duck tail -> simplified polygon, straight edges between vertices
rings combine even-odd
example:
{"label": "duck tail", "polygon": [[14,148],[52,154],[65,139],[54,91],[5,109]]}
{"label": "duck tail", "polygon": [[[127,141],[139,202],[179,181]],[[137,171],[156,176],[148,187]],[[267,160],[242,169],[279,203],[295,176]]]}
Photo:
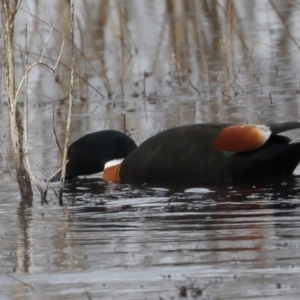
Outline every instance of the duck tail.
{"label": "duck tail", "polygon": [[270,129],[273,135],[274,133],[275,135],[283,132],[295,129],[300,128],[300,122],[282,122],[284,123],[279,123],[271,124],[267,125]]}

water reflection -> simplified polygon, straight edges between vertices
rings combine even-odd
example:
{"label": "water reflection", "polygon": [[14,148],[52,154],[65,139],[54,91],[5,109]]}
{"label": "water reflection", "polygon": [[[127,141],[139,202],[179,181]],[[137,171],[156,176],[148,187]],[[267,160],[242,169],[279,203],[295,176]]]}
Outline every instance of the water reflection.
{"label": "water reflection", "polygon": [[[59,295],[53,285],[58,283],[70,293],[73,286],[73,295],[85,294],[85,289],[92,295],[107,295],[124,284],[124,279],[129,289],[136,289],[135,300],[146,292],[141,286],[148,286],[165,296],[163,289],[167,289],[169,294],[175,296],[178,292],[175,286],[203,286],[210,281],[213,288],[208,288],[205,294],[212,298],[217,297],[225,290],[228,297],[238,297],[244,293],[238,288],[232,288],[237,284],[243,284],[243,288],[265,291],[269,297],[273,297],[274,289],[279,282],[283,287],[289,282],[289,296],[298,289],[298,273],[296,249],[299,243],[299,194],[300,178],[295,177],[293,182],[283,185],[271,185],[256,187],[216,186],[177,190],[105,183],[97,178],[86,178],[68,183],[65,190],[66,207],[60,208],[57,204],[39,207],[21,202],[17,211],[18,230],[11,231],[9,236],[17,242],[16,252],[11,255],[10,261],[15,267],[2,267],[3,272],[13,276],[25,283],[11,279],[14,289],[9,291],[14,295],[28,295],[42,288],[44,293],[51,295]],[[123,290],[122,296],[125,300],[133,298]],[[7,214],[2,220],[3,224],[12,218]],[[255,282],[256,275],[260,278],[259,282]],[[9,238],[3,234],[4,241]],[[95,287],[101,285],[101,291]],[[5,242],[1,247],[3,253]],[[0,281],[2,285],[8,280]]]}
{"label": "water reflection", "polygon": [[[249,268],[269,268],[276,260],[276,265],[280,265],[284,261],[296,262],[291,251],[287,251],[288,245],[283,242],[278,243],[272,239],[287,238],[283,233],[289,231],[289,223],[299,220],[298,208],[300,203],[298,199],[291,201],[286,200],[299,197],[299,186],[295,185],[258,188],[238,189],[216,189],[185,192],[176,192],[157,190],[146,188],[141,190],[138,198],[130,189],[107,185],[102,194],[97,194],[103,203],[92,202],[88,205],[88,209],[79,201],[77,206],[69,207],[71,226],[77,235],[82,237],[76,241],[81,245],[101,245],[98,251],[105,260],[100,263],[112,267],[119,267],[123,266],[132,267],[145,266],[149,267],[190,266],[213,265],[243,265]],[[112,199],[104,194],[109,190],[112,191],[115,187],[118,195],[124,193],[122,197]],[[267,255],[268,251],[275,251],[274,256]],[[99,233],[99,240],[94,239]],[[171,198],[173,203],[168,205]],[[110,262],[106,264],[106,257]],[[106,209],[98,209],[99,206]]]}
{"label": "water reflection", "polygon": [[17,212],[19,224],[19,229],[18,248],[17,252],[18,262],[17,266],[20,271],[25,272],[32,272],[34,263],[33,258],[33,251],[32,224],[31,225],[32,219],[32,203],[28,203],[21,201]]}

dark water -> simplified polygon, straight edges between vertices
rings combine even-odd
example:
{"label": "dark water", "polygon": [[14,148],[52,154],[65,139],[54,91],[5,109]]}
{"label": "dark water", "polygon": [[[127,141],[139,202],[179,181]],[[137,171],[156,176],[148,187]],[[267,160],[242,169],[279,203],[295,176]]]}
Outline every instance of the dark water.
{"label": "dark water", "polygon": [[[188,299],[254,299],[258,298],[279,299],[297,299],[300,290],[299,247],[300,238],[299,233],[300,178],[295,178],[294,184],[259,187],[225,187],[197,188],[180,191],[109,184],[93,179],[86,179],[66,185],[65,207],[59,207],[56,201],[43,207],[36,203],[31,207],[16,203],[16,194],[7,199],[1,199],[1,292],[6,298],[23,299],[41,298],[48,299],[181,299],[180,293],[186,291]],[[201,295],[201,288],[209,284]]]}
{"label": "dark water", "polygon": [[[49,189],[48,205],[41,205],[37,190],[32,205],[21,202],[16,183],[9,173],[7,165],[13,166],[12,150],[10,146],[10,128],[4,91],[0,103],[0,150],[6,161],[0,156],[0,299],[284,299],[298,299],[300,292],[300,209],[300,168],[296,169],[294,181],[267,185],[221,186],[197,187],[187,190],[178,188],[168,189],[103,183],[98,175],[68,183],[65,188],[64,205],[60,207],[54,193]],[[125,1],[77,1],[76,45],[81,52],[77,53],[77,77],[71,132],[71,141],[87,133],[108,128],[125,131],[139,143],[159,131],[170,127],[198,122],[214,122],[263,123],[286,121],[299,121],[300,53],[298,45],[300,8],[298,1],[250,1],[189,1]],[[29,80],[28,143],[30,154],[49,177],[60,165],[61,156],[53,138],[53,126],[62,144],[65,132],[67,108],[65,100],[67,93],[69,71],[65,66],[70,65],[67,41],[56,79],[41,69],[35,69]],[[48,63],[55,61],[60,49],[62,32],[67,32],[64,15],[66,7],[63,1],[54,2],[54,6],[41,5],[37,2],[24,0],[16,28],[16,44],[22,45],[24,19],[28,19],[31,42],[29,42],[32,63],[43,49],[49,28],[55,14],[59,16],[48,50],[45,54]],[[23,71],[20,52],[16,56],[18,82]],[[44,186],[43,175],[32,161],[34,173]],[[299,140],[300,132],[296,130],[287,134],[294,140]]]}

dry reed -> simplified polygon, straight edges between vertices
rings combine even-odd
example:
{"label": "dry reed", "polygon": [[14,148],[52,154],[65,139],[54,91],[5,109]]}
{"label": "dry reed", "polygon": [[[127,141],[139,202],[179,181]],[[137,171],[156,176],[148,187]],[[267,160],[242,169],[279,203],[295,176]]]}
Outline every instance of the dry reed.
{"label": "dry reed", "polygon": [[63,189],[65,181],[66,170],[67,156],[68,149],[70,136],[70,131],[72,112],[73,100],[74,78],[75,62],[74,39],[74,1],[72,0],[70,2],[70,35],[71,57],[72,59],[71,64],[71,68],[70,85],[69,92],[68,111],[67,122],[65,140],[63,155],[62,169],[61,176],[61,186],[59,194],[59,199],[60,205],[63,205],[63,201],[62,197],[63,193]]}
{"label": "dry reed", "polygon": [[22,123],[22,116],[17,105],[17,97],[15,87],[15,75],[14,52],[14,22],[20,3],[18,0],[11,1],[7,0],[2,0],[2,18],[4,31],[5,49],[5,55],[4,64],[6,71],[5,75],[6,85],[6,96],[10,115],[11,133],[16,171],[16,176],[22,199],[30,201],[32,200],[33,194],[29,175],[24,165],[23,135],[24,131]]}

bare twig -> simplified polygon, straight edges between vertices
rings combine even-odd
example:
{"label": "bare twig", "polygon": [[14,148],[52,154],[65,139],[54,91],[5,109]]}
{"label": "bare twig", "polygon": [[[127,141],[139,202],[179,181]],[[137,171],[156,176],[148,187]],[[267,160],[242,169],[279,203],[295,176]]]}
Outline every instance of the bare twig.
{"label": "bare twig", "polygon": [[196,120],[196,103],[198,102],[193,99],[193,105],[194,119],[194,123]]}
{"label": "bare twig", "polygon": [[54,73],[55,73],[53,69],[54,68],[52,68],[45,63],[41,62],[36,62],[34,63],[30,66],[28,68],[27,73],[26,71],[27,74],[23,76],[17,89],[16,94],[16,99],[17,99],[23,84],[27,78],[25,77],[28,77],[30,72],[35,66],[42,65],[46,67],[46,68],[50,70]]}
{"label": "bare twig", "polygon": [[55,124],[55,106],[54,104],[53,111],[53,117],[52,121],[53,127],[53,132],[55,141],[61,154],[62,156],[63,154],[63,153],[60,145],[58,139],[56,131],[54,124]]}
{"label": "bare twig", "polygon": [[143,96],[146,97],[146,79],[149,75],[148,72],[144,71],[143,74]]}
{"label": "bare twig", "polygon": [[64,149],[63,156],[62,168],[61,179],[61,186],[59,194],[59,201],[60,205],[63,205],[62,196],[64,183],[65,183],[66,168],[67,158],[67,153],[69,142],[69,138],[71,122],[72,111],[73,101],[73,95],[72,95],[74,87],[74,76],[75,62],[74,41],[74,0],[70,0],[70,16],[71,20],[70,25],[70,33],[71,55],[72,59],[71,66],[71,76],[70,80],[69,99],[69,104],[67,122],[66,133]]}
{"label": "bare twig", "polygon": [[56,70],[57,66],[60,61],[60,60],[62,53],[64,45],[64,37],[65,37],[63,34],[63,38],[60,52],[56,63],[54,67],[53,66],[53,70]]}
{"label": "bare twig", "polygon": [[[250,51],[250,57],[252,57],[254,51],[254,47],[255,48],[257,44],[259,44],[272,48],[279,50],[281,49],[281,47],[270,45],[259,41],[255,41],[251,50]],[[287,54],[291,54],[287,49],[286,52]]]}
{"label": "bare twig", "polygon": [[5,275],[19,282],[24,283],[22,284],[29,286],[33,291],[34,289],[35,288],[31,285],[13,276],[9,274],[5,273],[4,272]]}
{"label": "bare twig", "polygon": [[[55,73],[55,69],[58,64],[61,55],[62,49],[61,50],[58,60],[56,63],[54,68],[49,67],[47,64],[42,61],[47,46],[49,41],[50,36],[40,57],[39,61],[36,62],[29,66],[28,65],[27,37],[27,21],[25,24],[25,49],[24,53],[25,61],[25,73],[22,78],[14,95],[10,91],[10,95],[9,97],[13,99],[13,104],[10,104],[10,109],[15,109],[18,116],[18,123],[21,128],[21,135],[19,131],[19,139],[22,139],[22,145],[24,152],[22,149],[22,157],[25,153],[25,158],[28,171],[27,175],[30,183],[30,179],[33,180],[41,195],[43,203],[46,202],[46,198],[49,181],[47,177],[43,171],[42,172],[45,176],[47,180],[47,185],[45,191],[42,187],[37,178],[33,173],[30,165],[29,158],[28,143],[28,139],[27,134],[28,130],[27,126],[28,122],[27,118],[28,110],[28,99],[27,95],[28,81],[29,73],[35,66],[42,65],[48,69]],[[16,105],[18,96],[23,86],[24,83],[23,95],[24,97],[24,112],[23,123],[22,121]],[[29,194],[32,198],[31,184]],[[53,30],[54,24],[53,25],[50,34]],[[6,7],[4,3],[4,7]],[[63,49],[63,42],[62,47]]]}
{"label": "bare twig", "polygon": [[[45,47],[42,54],[38,62],[35,62],[27,68],[25,75],[22,78],[19,84],[18,88],[16,92],[16,100],[18,97],[18,95],[25,80],[27,80],[26,76],[27,77],[28,77],[31,70],[36,66],[40,65],[44,66],[54,74],[57,66],[60,60],[64,44],[64,39],[63,39],[59,56],[55,65],[53,68],[48,65],[42,61],[43,55],[44,57]],[[47,46],[47,45],[48,44],[44,45]],[[27,52],[26,50],[25,52]]]}
{"label": "bare twig", "polygon": [[[50,180],[54,177],[59,173],[62,171],[62,166],[61,168],[57,170],[54,174],[49,177],[49,181]],[[68,161],[67,160],[67,162],[68,162]]]}
{"label": "bare twig", "polygon": [[[81,80],[86,84],[104,99],[105,97],[99,90],[88,82],[86,78],[77,73],[75,73],[77,77]],[[92,69],[102,81],[100,74],[97,71],[96,67],[95,66],[92,62],[88,60],[82,51],[76,47],[76,50],[81,53],[81,55]],[[31,13],[27,10],[26,10],[21,7],[19,9],[25,12],[33,18],[44,24],[48,25],[52,27],[52,25],[44,20]],[[63,35],[63,45],[64,43],[64,34],[56,28],[53,28],[54,30],[62,35]],[[69,67],[62,62],[60,64],[66,68],[69,69]],[[33,52],[30,52],[31,54],[40,56],[41,55]],[[107,88],[107,85],[104,81],[103,83],[106,88]],[[46,58],[52,60],[52,58],[44,56]],[[60,58],[56,61],[60,61],[60,59],[61,53],[59,57]],[[56,69],[56,66],[54,66],[53,69]]]}
{"label": "bare twig", "polygon": [[196,87],[192,84],[190,80],[188,78],[188,81],[192,88],[197,92],[199,97],[201,96],[201,94]]}
{"label": "bare twig", "polygon": [[24,146],[25,158],[27,166],[27,167],[31,180],[33,180],[41,195],[42,203],[46,202],[45,201],[47,191],[45,191],[39,183],[36,177],[33,173],[29,161],[28,143],[27,132],[28,132],[27,127],[28,122],[27,119],[27,113],[28,99],[27,95],[28,81],[28,73],[29,69],[28,66],[27,45],[27,22],[25,22],[25,73],[23,77],[24,79],[24,87],[23,91],[24,103],[24,115],[23,119],[24,137]]}
{"label": "bare twig", "polygon": [[[51,180],[51,179],[54,175],[49,178],[46,174],[44,170],[42,168],[34,159],[30,154],[31,161],[32,160],[34,162],[39,169],[46,179],[46,193],[47,191],[49,184],[55,194],[56,198],[57,197],[57,193],[50,180]],[[59,172],[58,170],[57,173]]]}
{"label": "bare twig", "polygon": [[277,10],[275,6],[271,0],[269,0],[269,1],[277,15],[280,20],[284,26],[287,33],[298,49],[300,50],[300,47],[295,39],[290,32],[287,25],[285,23],[281,16]]}
{"label": "bare twig", "polygon": [[10,115],[11,135],[13,147],[16,170],[16,176],[21,196],[24,200],[32,200],[33,195],[30,177],[25,167],[24,163],[23,140],[23,134],[24,130],[22,124],[22,117],[17,105],[17,99],[15,89],[15,76],[14,53],[14,21],[20,2],[16,0],[12,1],[8,0],[2,0],[2,16],[5,47],[5,53],[6,57],[5,61],[6,77],[6,96]]}
{"label": "bare twig", "polygon": [[42,62],[44,54],[47,48],[50,38],[52,35],[53,30],[56,22],[58,18],[56,18],[51,27],[51,29],[48,35],[48,37],[42,53],[40,58],[40,62]]}
{"label": "bare twig", "polygon": [[229,79],[229,83],[231,83],[233,75],[232,62],[232,25],[233,21],[232,14],[232,0],[229,0],[229,2],[227,2],[227,7],[228,11],[227,16],[227,23],[226,42],[225,46],[226,58],[226,62],[227,74]]}
{"label": "bare twig", "polygon": [[127,128],[126,123],[126,112],[124,112],[122,113],[123,117],[123,131],[125,134],[127,130],[126,126]]}
{"label": "bare twig", "polygon": [[[95,67],[85,56],[84,52],[76,47],[76,50],[80,52],[81,56],[88,62],[88,64],[97,75],[100,79],[107,90],[108,98],[111,98],[113,94],[107,74],[106,69],[106,64],[105,59],[103,55],[100,55],[99,59],[100,59],[102,66],[102,74],[104,78],[104,80],[99,72]],[[91,30],[84,14],[82,14],[83,20],[84,18],[86,28],[90,34],[90,35],[92,38],[92,42],[94,43],[94,47],[97,48],[96,44],[96,40],[98,40],[94,38]],[[102,94],[99,92],[102,97],[104,98],[103,94]],[[103,51],[103,49],[100,50]]]}
{"label": "bare twig", "polygon": [[22,0],[19,0],[19,2],[16,7],[16,11],[18,11],[18,9],[19,9],[22,2]]}
{"label": "bare twig", "polygon": [[9,165],[9,164],[6,159],[3,153],[2,154],[2,150],[0,148],[0,153],[6,165],[6,167],[9,171],[10,172],[12,177],[17,181],[17,179],[15,175]]}
{"label": "bare twig", "polygon": [[[64,37],[63,35],[63,39],[60,52],[55,65],[53,68],[48,65],[42,61],[47,46],[49,41],[50,35],[47,42],[40,57],[39,61],[35,62],[32,65],[28,66],[30,67],[26,66],[26,70],[25,74],[22,78],[17,89],[16,94],[16,100],[18,97],[18,95],[25,80],[27,80],[27,76],[28,77],[31,70],[36,66],[40,65],[44,66],[54,74],[57,66],[60,60],[62,52],[64,45]],[[26,42],[25,56],[29,55],[28,54],[27,47],[27,37],[26,38],[25,44]],[[55,22],[57,21],[55,21],[52,26],[51,29],[50,34],[51,34],[53,30]],[[25,34],[27,35],[27,31]],[[27,27],[27,22],[26,25]]]}

